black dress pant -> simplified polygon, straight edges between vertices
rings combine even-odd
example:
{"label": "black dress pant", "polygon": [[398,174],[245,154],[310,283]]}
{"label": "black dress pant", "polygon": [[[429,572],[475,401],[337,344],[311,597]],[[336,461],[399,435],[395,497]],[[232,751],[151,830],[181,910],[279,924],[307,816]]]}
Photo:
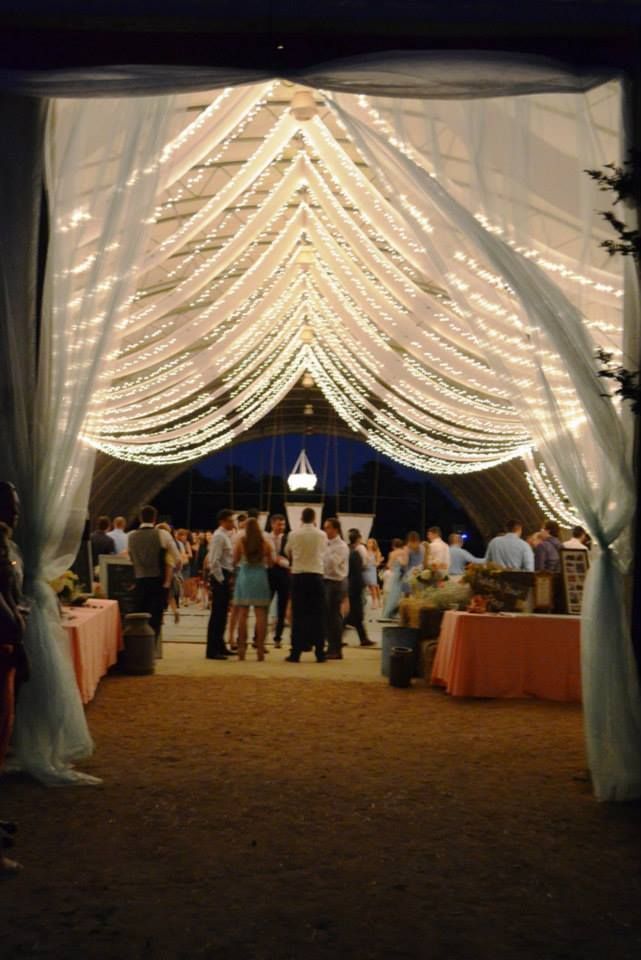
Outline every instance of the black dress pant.
{"label": "black dress pant", "polygon": [[269,569],[268,574],[269,583],[272,599],[275,593],[277,596],[277,620],[274,638],[275,642],[280,642],[282,638],[288,601],[290,594],[290,573],[287,568],[281,567],[275,565]]}
{"label": "black dress pant", "polygon": [[232,577],[230,572],[223,570],[223,581],[219,582],[214,577],[210,577],[210,584],[212,599],[210,616],[208,624],[206,657],[211,658],[225,653],[225,645],[224,638],[231,592],[231,581]]}
{"label": "black dress pant", "polygon": [[326,608],[326,621],[327,653],[336,656],[342,656],[342,644],[343,622],[341,607],[345,594],[345,582],[325,579],[324,584]]}
{"label": "black dress pant", "polygon": [[158,639],[160,634],[166,602],[166,590],[163,585],[162,577],[135,578],[135,598],[136,612],[145,612],[150,614],[149,624]]}
{"label": "black dress pant", "polygon": [[368,642],[368,638],[363,621],[364,614],[363,603],[363,590],[360,588],[355,591],[349,590],[349,602],[350,608],[348,616],[345,619],[345,624],[353,626],[355,628],[361,644]]}
{"label": "black dress pant", "polygon": [[291,654],[292,658],[298,660],[302,652],[313,649],[318,660],[324,660],[325,613],[325,595],[322,575],[310,573],[291,574],[292,624],[292,637]]}

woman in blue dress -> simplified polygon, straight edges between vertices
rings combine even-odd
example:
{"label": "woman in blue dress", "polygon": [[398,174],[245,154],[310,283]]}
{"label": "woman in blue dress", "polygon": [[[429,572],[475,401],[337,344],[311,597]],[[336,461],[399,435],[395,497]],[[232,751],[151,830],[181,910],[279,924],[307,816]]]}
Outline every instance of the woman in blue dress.
{"label": "woman in blue dress", "polygon": [[392,542],[392,549],[389,554],[387,564],[390,575],[385,592],[385,601],[382,615],[382,619],[393,619],[397,614],[400,601],[402,596],[401,591],[401,585],[407,561],[407,550],[400,538],[395,538]]}
{"label": "woman in blue dress", "polygon": [[249,608],[253,606],[256,620],[256,636],[257,659],[263,662],[265,654],[265,644],[267,621],[267,612],[271,599],[271,595],[266,568],[272,562],[272,548],[264,537],[257,520],[250,517],[246,523],[243,535],[238,538],[234,550],[234,565],[238,567],[238,573],[235,584],[233,602],[238,612],[238,660],[245,660],[247,645],[247,623]]}
{"label": "woman in blue dress", "polygon": [[406,543],[407,557],[404,580],[401,586],[402,595],[407,596],[410,594],[410,588],[407,582],[407,577],[411,570],[416,567],[423,567],[424,559],[424,549],[420,539],[420,535],[415,530],[408,534]]}

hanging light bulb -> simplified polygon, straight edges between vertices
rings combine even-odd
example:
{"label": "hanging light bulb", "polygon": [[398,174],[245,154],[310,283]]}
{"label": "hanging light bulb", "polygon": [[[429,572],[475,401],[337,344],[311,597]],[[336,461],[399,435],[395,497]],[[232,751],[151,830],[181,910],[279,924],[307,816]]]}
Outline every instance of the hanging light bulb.
{"label": "hanging light bulb", "polygon": [[309,344],[314,341],[315,334],[313,328],[309,326],[304,326],[301,331],[301,339],[305,344]]}
{"label": "hanging light bulb", "polygon": [[288,478],[288,487],[290,491],[314,491],[317,481],[317,477],[313,471],[313,469],[304,449],[303,449],[299,455]]}
{"label": "hanging light bulb", "polygon": [[305,372],[302,379],[301,383],[304,388],[311,388],[315,386],[315,382],[313,377],[309,372]]}

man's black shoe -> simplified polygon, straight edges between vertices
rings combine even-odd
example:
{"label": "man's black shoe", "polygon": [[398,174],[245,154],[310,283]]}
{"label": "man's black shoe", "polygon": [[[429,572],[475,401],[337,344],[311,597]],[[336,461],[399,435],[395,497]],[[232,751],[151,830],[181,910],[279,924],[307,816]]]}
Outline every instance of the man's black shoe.
{"label": "man's black shoe", "polygon": [[285,658],[285,662],[297,663],[299,662],[299,658],[294,657],[290,655]]}
{"label": "man's black shoe", "polygon": [[223,653],[218,654],[208,655],[206,657],[207,659],[218,660],[225,660],[227,659],[227,655]]}

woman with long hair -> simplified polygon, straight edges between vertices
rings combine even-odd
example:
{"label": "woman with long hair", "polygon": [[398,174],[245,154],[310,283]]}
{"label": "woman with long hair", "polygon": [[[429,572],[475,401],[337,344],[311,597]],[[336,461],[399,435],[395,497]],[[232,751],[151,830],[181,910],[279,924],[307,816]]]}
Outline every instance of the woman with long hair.
{"label": "woman with long hair", "polygon": [[408,559],[408,550],[400,538],[393,538],[392,547],[388,556],[387,567],[390,574],[387,584],[386,594],[383,612],[383,619],[394,619],[398,614],[399,605],[402,597],[401,585]]}
{"label": "woman with long hair", "polygon": [[271,600],[271,596],[266,567],[272,563],[272,548],[264,537],[257,520],[252,517],[247,519],[243,534],[238,539],[234,548],[234,564],[238,569],[234,591],[233,602],[237,611],[238,651],[239,660],[245,660],[247,645],[247,620],[250,607],[254,608],[256,623],[256,638],[257,660],[264,661],[267,618],[267,613]]}
{"label": "woman with long hair", "polygon": [[366,545],[367,560],[364,566],[363,573],[363,578],[364,584],[367,588],[370,598],[372,610],[380,608],[380,589],[378,581],[378,569],[383,560],[377,541],[373,538],[369,538]]}

